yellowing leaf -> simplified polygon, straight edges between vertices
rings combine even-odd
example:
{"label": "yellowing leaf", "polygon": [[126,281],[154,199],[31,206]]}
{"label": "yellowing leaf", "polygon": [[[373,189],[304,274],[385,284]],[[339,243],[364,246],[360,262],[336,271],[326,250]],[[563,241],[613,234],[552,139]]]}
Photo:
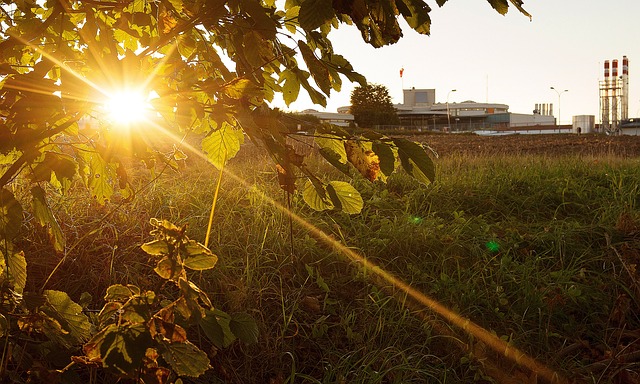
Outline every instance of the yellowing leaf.
{"label": "yellowing leaf", "polygon": [[380,161],[378,155],[369,148],[366,148],[364,144],[358,141],[352,140],[346,140],[344,145],[348,161],[367,179],[372,182],[381,177],[380,166]]}

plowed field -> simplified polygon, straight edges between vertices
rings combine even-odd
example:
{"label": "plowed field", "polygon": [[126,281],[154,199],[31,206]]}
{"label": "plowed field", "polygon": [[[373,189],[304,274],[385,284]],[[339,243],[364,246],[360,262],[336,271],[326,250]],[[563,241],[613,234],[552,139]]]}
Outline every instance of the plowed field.
{"label": "plowed field", "polygon": [[473,134],[450,134],[431,134],[412,136],[412,140],[426,143],[442,157],[454,154],[483,155],[524,155],[529,154],[533,155],[566,156],[571,155],[602,156],[640,157],[640,136],[610,136],[599,134],[578,135],[574,134],[548,134],[530,135],[522,134],[502,136],[481,136]]}

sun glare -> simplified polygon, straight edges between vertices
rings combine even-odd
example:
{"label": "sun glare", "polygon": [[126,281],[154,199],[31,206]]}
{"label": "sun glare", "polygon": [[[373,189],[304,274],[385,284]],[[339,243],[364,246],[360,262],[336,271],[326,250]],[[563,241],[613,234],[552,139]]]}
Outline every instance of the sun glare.
{"label": "sun glare", "polygon": [[128,125],[146,120],[148,116],[150,108],[146,95],[137,90],[125,90],[112,93],[105,105],[109,120],[110,120],[114,123],[122,125]]}

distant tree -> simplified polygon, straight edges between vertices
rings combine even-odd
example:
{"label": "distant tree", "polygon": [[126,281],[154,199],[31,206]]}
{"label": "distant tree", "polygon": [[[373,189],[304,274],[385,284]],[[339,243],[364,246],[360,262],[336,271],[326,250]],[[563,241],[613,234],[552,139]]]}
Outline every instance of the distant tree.
{"label": "distant tree", "polygon": [[354,116],[355,122],[362,127],[372,127],[378,125],[395,125],[399,124],[399,119],[386,86],[378,84],[367,84],[363,86],[358,86],[351,92],[351,112]]}

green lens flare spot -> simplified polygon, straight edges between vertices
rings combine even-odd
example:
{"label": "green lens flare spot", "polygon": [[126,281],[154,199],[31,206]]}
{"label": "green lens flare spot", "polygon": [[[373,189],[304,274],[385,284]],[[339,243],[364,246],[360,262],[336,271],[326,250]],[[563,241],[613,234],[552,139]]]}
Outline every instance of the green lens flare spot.
{"label": "green lens flare spot", "polygon": [[498,252],[500,249],[500,245],[495,241],[490,241],[485,244],[485,245],[488,251],[489,250],[491,252]]}
{"label": "green lens flare spot", "polygon": [[423,218],[416,216],[410,216],[409,221],[413,224],[421,224],[423,222]]}

